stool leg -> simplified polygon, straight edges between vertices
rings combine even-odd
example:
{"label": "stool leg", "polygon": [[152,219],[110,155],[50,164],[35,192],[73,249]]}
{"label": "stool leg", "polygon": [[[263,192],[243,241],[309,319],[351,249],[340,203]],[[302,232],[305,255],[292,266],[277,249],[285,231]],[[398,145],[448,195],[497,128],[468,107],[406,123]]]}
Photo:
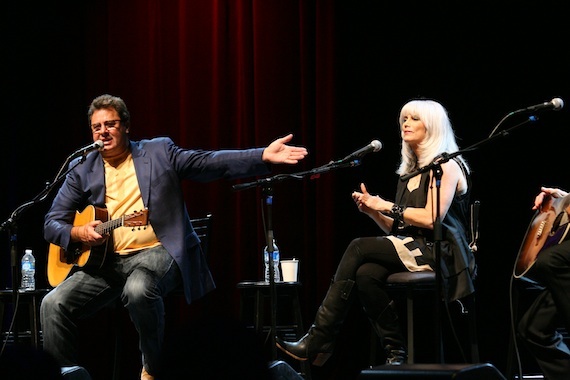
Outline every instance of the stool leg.
{"label": "stool leg", "polygon": [[[4,301],[2,300],[0,300],[0,326],[3,326],[4,320]],[[2,333],[4,332],[2,329]]]}
{"label": "stool leg", "polygon": [[470,341],[471,357],[472,363],[479,363],[480,359],[479,355],[478,342],[476,322],[476,314],[475,297],[473,294],[473,298],[470,298],[470,306],[468,310],[469,325],[470,333]]}
{"label": "stool leg", "polygon": [[261,333],[262,331],[264,315],[264,303],[263,298],[264,296],[261,289],[257,289],[256,291],[255,302],[254,309],[255,307],[255,313],[254,324],[256,333]]}
{"label": "stool leg", "polygon": [[40,342],[39,332],[40,328],[39,327],[40,324],[38,318],[38,301],[36,295],[32,295],[31,302],[30,311],[29,309],[30,315],[30,326],[31,338],[33,346],[37,349],[40,345],[39,340]]}
{"label": "stool leg", "polygon": [[372,328],[370,332],[370,344],[369,353],[370,351],[369,360],[369,366],[372,367],[376,365],[377,363],[377,347],[378,341],[376,333],[373,328]]}
{"label": "stool leg", "polygon": [[407,328],[408,362],[409,364],[413,364],[415,359],[414,336],[414,312],[413,307],[414,309],[413,295],[413,291],[410,287],[408,290],[406,302],[407,304],[406,309],[407,307]]}

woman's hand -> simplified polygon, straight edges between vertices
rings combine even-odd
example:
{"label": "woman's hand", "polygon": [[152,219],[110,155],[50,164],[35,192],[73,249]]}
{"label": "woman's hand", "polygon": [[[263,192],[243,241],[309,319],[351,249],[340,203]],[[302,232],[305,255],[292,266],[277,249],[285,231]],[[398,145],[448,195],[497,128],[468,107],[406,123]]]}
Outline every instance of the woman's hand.
{"label": "woman's hand", "polygon": [[352,193],[352,197],[356,204],[359,210],[364,213],[369,215],[376,212],[382,211],[383,203],[388,203],[380,197],[371,195],[368,191],[364,183],[361,183],[361,192],[356,191]]}

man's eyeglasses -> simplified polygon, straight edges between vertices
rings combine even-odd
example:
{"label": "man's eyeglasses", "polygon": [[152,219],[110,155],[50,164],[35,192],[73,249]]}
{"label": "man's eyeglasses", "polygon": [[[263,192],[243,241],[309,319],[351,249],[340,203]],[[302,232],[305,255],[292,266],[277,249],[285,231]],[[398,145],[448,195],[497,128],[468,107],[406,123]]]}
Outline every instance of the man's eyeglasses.
{"label": "man's eyeglasses", "polygon": [[118,123],[122,121],[120,119],[118,120],[109,120],[102,123],[92,124],[91,127],[92,133],[96,134],[100,134],[102,130],[103,126],[104,126],[107,131],[110,131],[115,129],[118,127]]}

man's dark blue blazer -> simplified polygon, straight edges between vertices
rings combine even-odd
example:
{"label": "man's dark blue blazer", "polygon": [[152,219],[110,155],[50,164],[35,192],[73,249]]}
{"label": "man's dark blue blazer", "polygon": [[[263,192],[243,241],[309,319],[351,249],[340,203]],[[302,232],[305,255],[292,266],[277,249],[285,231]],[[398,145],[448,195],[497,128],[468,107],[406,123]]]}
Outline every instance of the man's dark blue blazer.
{"label": "man's dark blue blazer", "polygon": [[[201,182],[207,182],[221,178],[234,179],[269,173],[269,166],[262,161],[263,148],[212,151],[183,149],[175,145],[171,138],[159,137],[153,139],[129,142],[144,205],[149,211],[149,220],[158,238],[177,263],[181,271],[186,299],[189,304],[215,288],[215,284],[203,254],[197,247],[200,241],[191,224],[183,196],[181,181],[186,179]],[[48,242],[59,246],[66,250],[71,247],[70,232],[77,212],[90,205],[105,208],[105,181],[104,164],[100,153],[96,151],[87,155],[82,163],[76,166],[68,173],[45,218],[44,229],[44,237]],[[76,159],[70,165],[76,164]]]}

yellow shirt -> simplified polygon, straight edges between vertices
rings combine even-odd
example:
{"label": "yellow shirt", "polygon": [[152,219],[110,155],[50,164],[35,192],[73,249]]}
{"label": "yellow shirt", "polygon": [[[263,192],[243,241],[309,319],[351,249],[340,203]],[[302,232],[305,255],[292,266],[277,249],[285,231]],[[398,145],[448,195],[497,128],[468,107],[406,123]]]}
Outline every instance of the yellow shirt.
{"label": "yellow shirt", "polygon": [[[109,219],[117,219],[122,217],[144,209],[144,208],[131,153],[127,158],[115,167],[105,161],[106,203]],[[149,248],[161,244],[149,222],[147,226],[134,228],[125,226],[114,229],[113,233],[114,247],[114,251],[120,254],[127,254],[145,248]]]}

